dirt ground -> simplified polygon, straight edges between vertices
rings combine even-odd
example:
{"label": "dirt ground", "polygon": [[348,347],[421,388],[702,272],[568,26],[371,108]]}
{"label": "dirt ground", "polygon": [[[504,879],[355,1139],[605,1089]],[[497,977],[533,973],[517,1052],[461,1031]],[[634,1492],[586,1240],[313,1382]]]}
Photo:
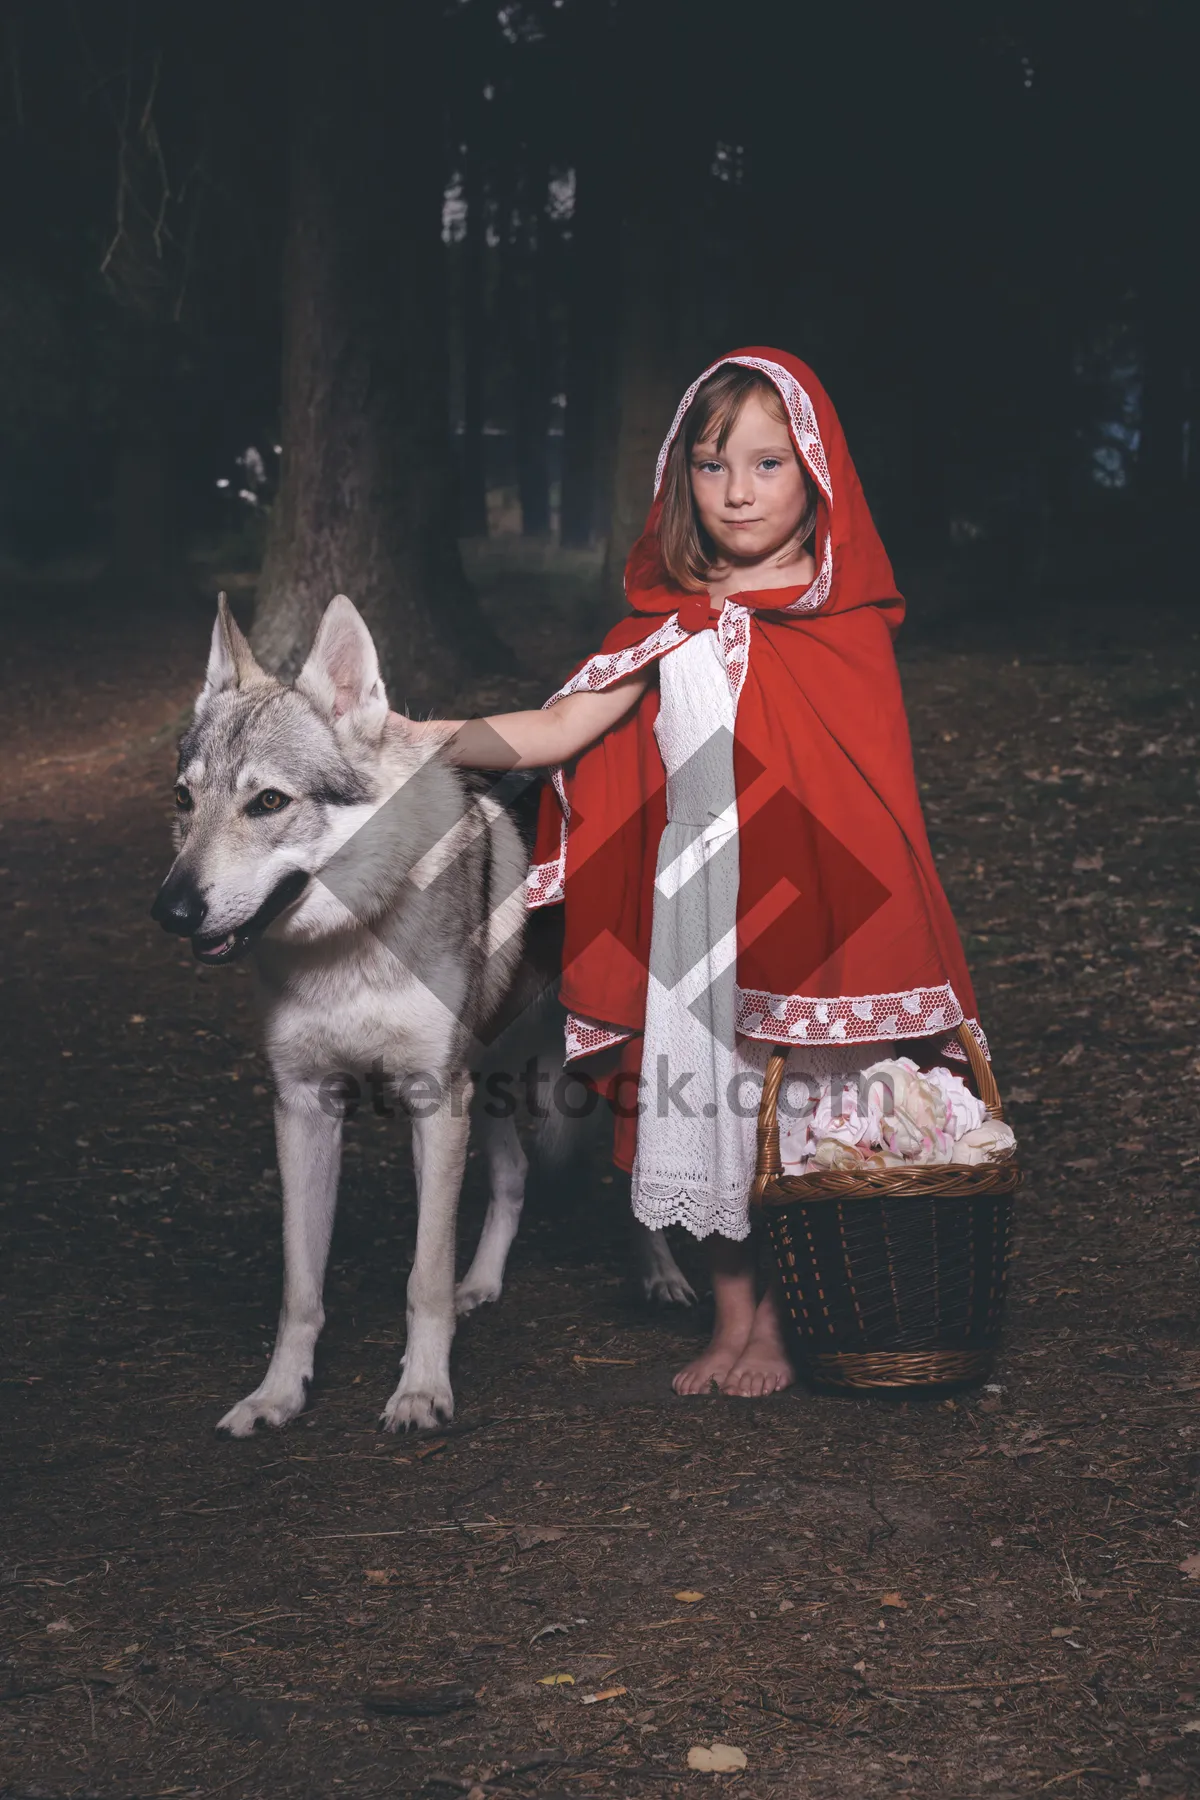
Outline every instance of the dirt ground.
{"label": "dirt ground", "polygon": [[[544,1186],[531,1203],[502,1303],[466,1320],[455,1352],[456,1424],[426,1441],[377,1436],[374,1421],[395,1380],[415,1211],[402,1126],[366,1114],[353,1122],[312,1408],[287,1431],[234,1444],[213,1436],[214,1420],[260,1377],[277,1310],[280,1254],[268,1093],[243,968],[205,971],[148,921],[147,906],[167,865],[172,739],[200,679],[207,617],[126,626],[48,586],[9,594],[2,679],[5,1131],[2,1373],[5,1501],[0,1594],[0,1792],[16,1797],[523,1795],[794,1795],[1179,1796],[1200,1793],[1197,1242],[1195,784],[1197,632],[1188,613],[1140,608],[928,611],[903,639],[903,668],[928,815],[1026,1162],[1006,1344],[991,1388],[925,1404],[822,1398],[802,1389],[768,1402],[675,1399],[668,1375],[701,1339],[705,1315],[650,1312],[631,1297],[624,1251],[624,1195],[598,1152],[590,1174]],[[527,657],[523,678],[469,696],[481,708],[540,698],[592,636],[578,578],[512,573],[491,583],[490,602]],[[745,1751],[742,1774],[690,1772],[688,1748],[718,1742]],[[461,1242],[478,1229],[483,1187],[472,1163]]]}

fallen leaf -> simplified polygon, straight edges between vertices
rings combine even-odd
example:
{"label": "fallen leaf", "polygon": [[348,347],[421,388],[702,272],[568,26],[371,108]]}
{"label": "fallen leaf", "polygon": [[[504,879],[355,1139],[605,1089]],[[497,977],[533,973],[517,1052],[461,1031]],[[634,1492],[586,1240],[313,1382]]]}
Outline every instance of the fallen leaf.
{"label": "fallen leaf", "polygon": [[1179,1728],[1182,1734],[1196,1734],[1200,1733],[1200,1718],[1194,1718],[1184,1721]]}
{"label": "fallen leaf", "polygon": [[856,1662],[853,1666],[854,1672],[865,1676],[867,1665],[865,1659]]}
{"label": "fallen leaf", "polygon": [[512,1535],[518,1550],[525,1551],[542,1544],[557,1542],[569,1535],[564,1527],[527,1525],[517,1527]]}
{"label": "fallen leaf", "polygon": [[418,1460],[423,1460],[444,1451],[447,1446],[447,1441],[443,1439],[421,1445],[416,1449],[415,1454]]}
{"label": "fallen leaf", "polygon": [[1059,1067],[1073,1067],[1082,1059],[1085,1053],[1085,1045],[1079,1040],[1059,1058]]}
{"label": "fallen leaf", "polygon": [[1070,1637],[1073,1628],[1063,1627],[1055,1627],[1051,1629],[1050,1637],[1054,1639],[1062,1639]]}
{"label": "fallen leaf", "polygon": [[1003,1547],[1005,1541],[1002,1536],[998,1536],[989,1541],[989,1547],[994,1548],[998,1548]]}
{"label": "fallen leaf", "polygon": [[886,1608],[907,1609],[907,1603],[898,1592],[891,1592],[882,1594],[880,1604]]}
{"label": "fallen leaf", "polygon": [[542,1639],[551,1635],[568,1633],[571,1628],[566,1622],[557,1622],[548,1624],[533,1634],[529,1641],[529,1647],[531,1648]]}
{"label": "fallen leaf", "polygon": [[575,1677],[567,1672],[549,1675],[538,1679],[538,1684],[550,1687],[575,1684]]}
{"label": "fallen leaf", "polygon": [[690,1748],[687,1755],[688,1768],[705,1772],[733,1772],[747,1767],[747,1758],[745,1752],[734,1746],[719,1743],[715,1743],[710,1747],[699,1745]]}
{"label": "fallen leaf", "polygon": [[450,1712],[474,1704],[474,1692],[468,1687],[451,1683],[420,1685],[404,1682],[386,1683],[362,1696],[362,1704],[369,1711],[386,1714],[405,1714],[413,1716],[433,1716]]}
{"label": "fallen leaf", "polygon": [[676,1601],[688,1604],[695,1604],[705,1597],[702,1591],[685,1589],[674,1593],[673,1597]]}
{"label": "fallen leaf", "polygon": [[1194,1553],[1182,1560],[1177,1567],[1188,1579],[1200,1579],[1200,1553]]}
{"label": "fallen leaf", "polygon": [[62,1633],[73,1632],[75,1628],[65,1619],[58,1619],[47,1624],[46,1629],[47,1633]]}
{"label": "fallen leaf", "polygon": [[795,1603],[787,1599],[782,1599],[779,1604],[779,1611],[783,1613],[794,1609]]}
{"label": "fallen leaf", "polygon": [[582,1704],[590,1705],[609,1700],[627,1694],[628,1690],[626,1686],[613,1686],[588,1695],[582,1696]]}
{"label": "fallen leaf", "polygon": [[368,1584],[379,1585],[387,1585],[391,1577],[391,1571],[384,1569],[365,1569],[364,1578]]}

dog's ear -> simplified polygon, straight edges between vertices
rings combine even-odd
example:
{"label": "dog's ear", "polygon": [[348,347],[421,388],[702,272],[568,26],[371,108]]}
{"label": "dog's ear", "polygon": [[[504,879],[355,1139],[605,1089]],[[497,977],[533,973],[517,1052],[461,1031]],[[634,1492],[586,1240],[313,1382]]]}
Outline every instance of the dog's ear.
{"label": "dog's ear", "polygon": [[214,625],[204,687],[194,704],[197,717],[218,693],[231,689],[247,687],[268,682],[270,678],[257,662],[249,644],[230,611],[226,595],[223,591],[219,596],[217,616]]}
{"label": "dog's ear", "polygon": [[368,733],[383,729],[388,713],[388,703],[371,634],[358,611],[347,597],[339,594],[332,599],[322,618],[310,654],[295,684],[324,717],[335,723],[343,717]]}

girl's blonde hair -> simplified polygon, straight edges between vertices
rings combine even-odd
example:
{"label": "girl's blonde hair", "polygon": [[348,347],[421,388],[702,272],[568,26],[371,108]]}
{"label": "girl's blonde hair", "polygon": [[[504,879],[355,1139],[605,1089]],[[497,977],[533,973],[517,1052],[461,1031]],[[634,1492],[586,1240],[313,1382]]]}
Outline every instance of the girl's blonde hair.
{"label": "girl's blonde hair", "polygon": [[[752,369],[733,364],[718,371],[700,387],[668,455],[663,484],[663,503],[658,528],[659,551],[665,572],[673,585],[692,592],[700,589],[717,556],[716,548],[699,522],[691,486],[691,459],[696,444],[714,437],[718,452],[723,450],[748,397],[755,392],[787,428],[788,422],[781,397],[769,378]],[[817,526],[817,494],[803,461],[798,457],[808,493],[808,506],[797,535],[797,547],[804,544]]]}

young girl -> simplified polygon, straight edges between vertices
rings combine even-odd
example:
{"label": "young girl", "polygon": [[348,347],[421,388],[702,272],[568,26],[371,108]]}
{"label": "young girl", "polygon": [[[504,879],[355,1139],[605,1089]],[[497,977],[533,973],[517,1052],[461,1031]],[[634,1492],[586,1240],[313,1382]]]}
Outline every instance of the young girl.
{"label": "young girl", "polygon": [[528,893],[529,906],[566,902],[563,981],[568,1061],[601,1070],[617,1120],[614,1160],[631,1175],[634,1215],[652,1229],[678,1223],[708,1241],[715,1305],[714,1334],[704,1353],[675,1376],[676,1392],[765,1396],[792,1383],[777,1287],[758,1297],[748,1201],[754,1168],[757,1103],[769,1044],[790,1043],[789,1077],[853,1076],[904,1040],[925,1038],[927,1053],[954,1055],[953,1030],[965,1017],[982,1040],[956,928],[936,874],[920,810],[892,641],[904,611],[831,403],[809,368],[787,354],[754,347],[720,359],[685,393],[659,459],[652,510],[626,567],[629,615],[541,711],[421,729],[454,737],[447,754],[473,766],[551,768]]}

